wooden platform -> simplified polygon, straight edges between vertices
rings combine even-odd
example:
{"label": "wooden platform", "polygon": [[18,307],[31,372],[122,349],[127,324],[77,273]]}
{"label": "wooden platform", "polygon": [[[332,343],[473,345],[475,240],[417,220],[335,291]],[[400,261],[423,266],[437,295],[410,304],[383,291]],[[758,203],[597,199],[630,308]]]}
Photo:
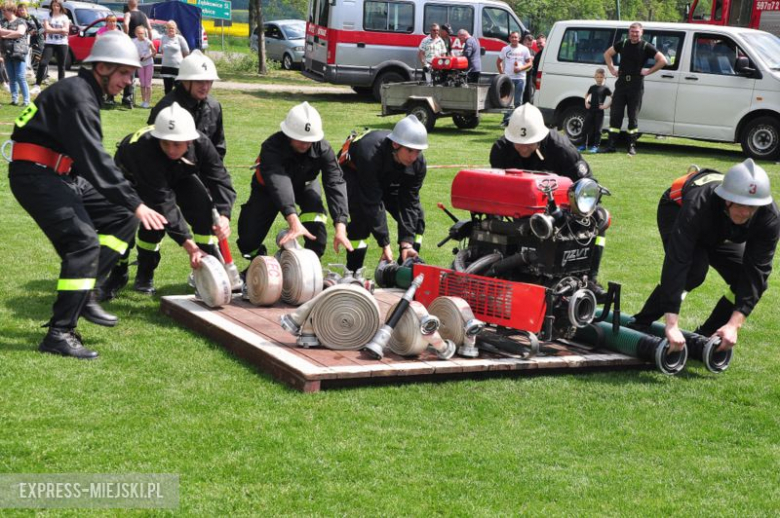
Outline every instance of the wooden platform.
{"label": "wooden platform", "polygon": [[[382,383],[391,383],[502,375],[522,375],[589,370],[640,368],[650,366],[640,360],[616,353],[599,351],[574,344],[542,343],[542,354],[534,358],[507,357],[480,352],[480,358],[469,359],[456,356],[447,361],[437,359],[435,355],[427,353],[419,358],[404,358],[388,352],[382,361],[372,360],[363,351],[334,351],[323,348],[304,349],[295,346],[295,338],[280,327],[279,318],[295,309],[282,303],[270,308],[258,308],[234,296],[233,303],[220,309],[210,309],[192,295],[162,297],[161,311],[186,327],[219,343],[239,357],[248,361],[277,380],[303,392],[315,392],[325,388]],[[377,290],[376,295],[382,315],[400,298],[403,292],[399,290]]]}

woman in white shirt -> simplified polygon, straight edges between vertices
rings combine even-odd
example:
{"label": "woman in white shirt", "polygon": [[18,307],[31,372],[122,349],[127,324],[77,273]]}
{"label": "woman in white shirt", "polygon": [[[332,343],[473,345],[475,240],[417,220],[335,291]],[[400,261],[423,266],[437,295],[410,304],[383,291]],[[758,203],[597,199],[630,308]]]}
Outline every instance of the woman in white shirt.
{"label": "woman in white shirt", "polygon": [[50,7],[50,18],[44,21],[45,36],[43,53],[38,69],[35,86],[32,93],[39,93],[41,85],[44,79],[48,74],[48,65],[54,53],[57,59],[58,80],[64,79],[65,75],[65,62],[68,57],[68,37],[70,26],[70,22],[64,11],[60,0],[52,0]]}
{"label": "woman in white shirt", "polygon": [[177,34],[177,23],[173,20],[166,22],[166,33],[162,36],[159,49],[162,54],[161,71],[161,75],[164,81],[164,88],[165,94],[169,93],[173,88],[175,79],[177,77],[179,68],[181,62],[190,52],[187,42],[180,34]]}

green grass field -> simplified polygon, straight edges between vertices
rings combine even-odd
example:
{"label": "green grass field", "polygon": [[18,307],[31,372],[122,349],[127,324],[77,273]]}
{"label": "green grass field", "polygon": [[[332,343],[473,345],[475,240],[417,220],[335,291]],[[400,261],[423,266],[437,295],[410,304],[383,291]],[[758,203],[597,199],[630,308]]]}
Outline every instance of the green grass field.
{"label": "green grass field", "polygon": [[[10,193],[6,173],[0,176],[1,243],[0,342],[0,473],[178,473],[181,515],[361,515],[714,516],[777,516],[780,512],[780,361],[777,332],[778,278],[770,278],[770,288],[742,331],[731,368],[717,377],[695,363],[673,379],[651,371],[486,379],[337,390],[305,395],[291,390],[159,313],[159,300],[130,292],[106,306],[122,319],[118,328],[106,329],[85,322],[80,328],[86,343],[102,354],[96,362],[82,362],[36,353],[54,296],[59,261],[52,247]],[[724,170],[742,158],[737,146],[643,137],[635,159],[624,154],[588,156],[597,178],[614,193],[604,203],[613,213],[601,279],[623,282],[624,311],[636,312],[658,279],[663,255],[654,220],[658,197],[691,163]],[[299,96],[217,90],[215,95],[224,105],[228,147],[227,164],[239,195],[233,222],[249,192],[250,170],[262,141],[275,131],[289,108],[305,99],[322,111],[327,138],[337,147],[353,127],[390,128],[399,118],[378,118],[379,106],[351,96]],[[440,120],[426,155],[429,165],[453,167],[430,169],[422,195],[428,223],[423,257],[432,264],[449,265],[451,246],[435,249],[451,222],[434,204],[449,201],[450,182],[459,165],[487,165],[490,146],[500,134],[500,116],[486,116],[478,130],[460,133],[450,121]],[[187,255],[167,238],[156,280],[159,295],[187,293]],[[704,318],[726,285],[713,273],[704,286],[688,297],[682,310],[684,327],[692,328]],[[145,124],[146,110],[103,112],[106,148]],[[7,139],[18,108],[0,107],[0,130]],[[764,162],[779,196],[779,165]],[[374,245],[366,264],[375,264],[379,253]],[[330,250],[323,262],[343,262]],[[82,517],[83,509],[65,513]]]}

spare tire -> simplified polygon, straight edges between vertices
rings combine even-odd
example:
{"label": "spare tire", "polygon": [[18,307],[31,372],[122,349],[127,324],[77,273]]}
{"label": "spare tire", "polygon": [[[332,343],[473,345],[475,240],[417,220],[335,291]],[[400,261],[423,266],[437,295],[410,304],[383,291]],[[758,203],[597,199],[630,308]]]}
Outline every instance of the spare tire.
{"label": "spare tire", "polygon": [[492,108],[507,108],[512,106],[514,98],[514,86],[509,76],[504,74],[500,74],[493,77],[490,84],[488,94],[488,99]]}

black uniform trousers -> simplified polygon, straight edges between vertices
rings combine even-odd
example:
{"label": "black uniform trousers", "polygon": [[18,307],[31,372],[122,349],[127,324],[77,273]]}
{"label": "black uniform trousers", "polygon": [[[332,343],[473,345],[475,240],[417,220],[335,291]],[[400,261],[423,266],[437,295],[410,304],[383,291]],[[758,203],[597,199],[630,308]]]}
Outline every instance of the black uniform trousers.
{"label": "black uniform trousers", "polygon": [[585,117],[583,125],[583,131],[585,138],[584,145],[588,147],[599,146],[601,139],[601,132],[603,124],[604,114],[604,110],[588,110]]}
{"label": "black uniform trousers", "polygon": [[107,200],[85,178],[57,175],[53,170],[28,162],[17,161],[10,164],[9,180],[12,192],[23,208],[29,213],[51,242],[61,259],[61,269],[58,284],[58,295],[53,307],[53,315],[49,323],[52,327],[75,328],[80,314],[92,289],[103,281],[121,254],[125,253],[139,224],[130,211]]}
{"label": "black uniform trousers", "polygon": [[625,83],[616,86],[612,100],[610,118],[610,132],[611,136],[620,132],[625,111],[627,110],[628,122],[628,132],[634,142],[638,129],[638,115],[641,109],[642,99],[644,90],[642,80],[635,79],[630,83]]}
{"label": "black uniform trousers", "polygon": [[[253,258],[259,255],[267,255],[267,248],[262,244],[279,213],[277,207],[268,191],[262,186],[253,182],[251,193],[249,199],[241,208],[238,224],[238,237],[237,244],[242,254],[246,257]],[[321,188],[318,179],[308,183],[301,189],[294,192],[295,201],[300,208],[299,216],[303,225],[310,233],[316,237],[314,241],[304,238],[304,248],[311,250],[320,258],[324,254],[327,244],[327,229],[324,221],[304,221],[311,215],[325,215],[326,213],[322,200]]]}
{"label": "black uniform trousers", "polygon": [[[723,243],[710,248],[696,248],[693,255],[692,262],[685,281],[685,291],[689,292],[700,286],[705,281],[710,265],[714,268],[730,287],[732,300],[743,265],[744,243]],[[705,323],[698,328],[697,332],[706,336],[711,336],[719,328],[728,322],[734,309],[735,304],[725,296],[720,299]],[[659,204],[657,215],[657,223],[665,251],[668,252],[668,244],[676,218],[680,211],[680,206],[663,199]],[[634,316],[637,323],[641,325],[648,325],[657,320],[664,315],[661,303],[661,290],[660,285],[655,288],[639,313]]]}

